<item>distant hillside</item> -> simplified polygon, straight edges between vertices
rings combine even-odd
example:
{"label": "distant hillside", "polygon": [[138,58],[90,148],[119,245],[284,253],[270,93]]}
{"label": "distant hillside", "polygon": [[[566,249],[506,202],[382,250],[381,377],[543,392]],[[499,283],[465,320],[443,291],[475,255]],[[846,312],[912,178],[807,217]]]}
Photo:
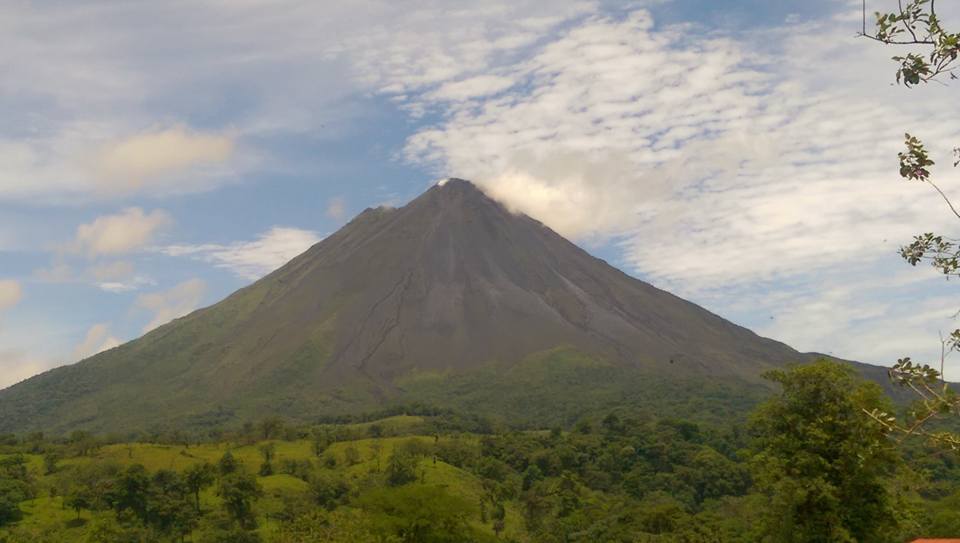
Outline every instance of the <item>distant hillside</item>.
{"label": "distant hillside", "polygon": [[[763,338],[700,307],[629,276],[590,255],[534,219],[510,212],[467,181],[452,179],[398,209],[368,209],[337,232],[271,274],[214,305],[167,324],[141,338],[71,366],[57,368],[0,392],[0,431],[127,431],[159,425],[193,428],[232,423],[275,414],[302,420],[415,400],[456,407],[514,422],[569,422],[589,409],[625,404],[661,411],[680,408],[692,415],[741,410],[767,389],[760,376],[764,370],[811,358],[779,342]],[[881,368],[864,367],[869,374],[882,380]]]}

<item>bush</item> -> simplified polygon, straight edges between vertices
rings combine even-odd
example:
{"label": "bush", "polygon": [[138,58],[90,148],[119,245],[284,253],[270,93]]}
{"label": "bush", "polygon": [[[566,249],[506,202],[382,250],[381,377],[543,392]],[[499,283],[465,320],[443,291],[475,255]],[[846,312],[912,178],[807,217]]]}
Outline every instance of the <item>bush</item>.
{"label": "bush", "polygon": [[344,478],[336,474],[324,472],[320,472],[312,477],[309,482],[310,486],[310,494],[316,504],[328,510],[333,510],[344,501],[350,491],[350,486]]}
{"label": "bush", "polygon": [[287,474],[307,482],[309,482],[314,471],[314,465],[308,460],[285,459],[281,461],[280,468],[281,473]]}
{"label": "bush", "polygon": [[396,450],[391,455],[389,459],[386,471],[386,480],[388,485],[393,486],[399,486],[416,481],[417,477],[417,473],[418,457],[400,450]]}
{"label": "bush", "polygon": [[22,513],[19,507],[19,503],[27,499],[27,490],[24,483],[20,481],[12,479],[0,478],[0,527],[22,519]]}
{"label": "bush", "polygon": [[460,543],[465,541],[478,542],[486,541],[493,538],[479,533],[471,527],[468,520],[473,510],[472,506],[462,498],[449,494],[441,487],[422,485],[409,485],[404,487],[377,489],[361,497],[359,501],[360,507],[372,516],[372,523],[385,538],[395,537],[402,541],[414,541],[420,543]]}

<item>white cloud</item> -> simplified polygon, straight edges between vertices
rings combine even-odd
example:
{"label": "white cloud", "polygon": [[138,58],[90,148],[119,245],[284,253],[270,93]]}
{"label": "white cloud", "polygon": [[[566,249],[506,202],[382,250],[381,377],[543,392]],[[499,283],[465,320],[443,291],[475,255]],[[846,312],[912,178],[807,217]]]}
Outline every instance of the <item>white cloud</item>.
{"label": "white cloud", "polygon": [[54,367],[56,365],[44,359],[30,356],[23,351],[11,349],[2,349],[0,353],[0,383],[0,389],[3,389]]}
{"label": "white cloud", "polygon": [[33,277],[40,281],[50,283],[66,283],[76,280],[73,268],[69,265],[63,262],[54,262],[50,267],[37,269],[33,273]]}
{"label": "white cloud", "polygon": [[325,213],[327,217],[337,221],[342,221],[346,216],[346,204],[344,198],[340,197],[334,197],[328,202]]}
{"label": "white cloud", "polygon": [[133,263],[126,261],[114,261],[101,263],[90,267],[89,272],[97,281],[115,281],[127,279],[133,276],[135,272]]}
{"label": "white cloud", "polygon": [[[408,83],[395,88],[383,82],[378,88],[398,93],[413,112],[438,109],[438,119],[409,138],[404,152],[408,162],[431,167],[437,175],[471,178],[514,210],[528,213],[569,237],[617,242],[629,267],[658,284],[728,314],[758,319],[738,306],[745,297],[781,317],[782,326],[756,326],[801,348],[830,344],[838,355],[888,363],[894,354],[927,349],[922,331],[942,314],[934,311],[894,339],[867,347],[841,338],[871,337],[869,330],[895,330],[899,318],[892,303],[881,301],[898,285],[842,289],[861,282],[859,272],[891,277],[905,268],[890,255],[917,231],[947,230],[952,226],[935,195],[897,180],[895,163],[904,130],[921,131],[945,163],[950,144],[960,141],[960,131],[952,121],[960,112],[951,90],[931,87],[909,91],[892,85],[891,51],[851,36],[856,29],[845,12],[833,19],[725,36],[692,27],[655,26],[648,12],[637,10],[623,18],[594,15],[530,46],[530,54],[511,58],[484,57],[468,73],[439,74],[418,85],[416,61],[403,71],[404,56],[395,57],[381,77]],[[436,90],[484,77],[513,84],[510,93],[446,98]],[[930,282],[916,293],[924,304],[939,307]],[[817,291],[825,284],[809,280],[830,271],[831,296]],[[958,173],[942,167],[935,174],[946,184],[960,180]]]}
{"label": "white cloud", "polygon": [[[78,274],[70,264],[60,261],[65,256],[61,253],[49,267],[34,270],[32,277],[38,281],[49,283],[91,283],[106,292],[119,293],[135,291],[147,286],[151,286],[156,284],[154,280],[147,276],[137,274],[134,264],[129,261],[111,261],[95,263]],[[72,249],[77,250],[76,244]]]}
{"label": "white cloud", "polygon": [[125,210],[117,214],[98,217],[92,223],[80,225],[77,230],[73,249],[91,258],[103,255],[113,255],[127,253],[140,249],[151,242],[160,231],[172,224],[172,220],[166,212],[157,209],[146,214],[142,209],[134,207]]}
{"label": "white cloud", "polygon": [[[420,131],[408,140],[406,158],[451,174],[475,179],[510,206],[535,216],[563,233],[575,237],[629,235],[623,245],[633,265],[659,280],[693,282],[709,287],[731,281],[750,281],[824,265],[842,251],[844,258],[874,256],[891,248],[860,242],[866,239],[901,239],[926,221],[934,195],[913,192],[916,198],[903,198],[909,186],[896,182],[892,161],[904,127],[947,116],[934,114],[943,103],[891,107],[901,101],[900,89],[885,87],[882,92],[824,84],[819,73],[792,80],[779,71],[779,55],[759,56],[751,35],[741,41],[708,37],[693,41],[682,29],[654,29],[650,16],[640,10],[623,20],[595,17],[545,44],[532,58],[495,69],[527,82],[523,90],[476,104],[448,105],[444,121]],[[801,35],[818,42],[845,42],[844,46],[864,54],[870,44],[843,39],[844,28],[828,23],[819,27],[784,29],[778,35]],[[804,41],[788,46],[787,58],[802,54],[804,67],[822,66],[835,52],[818,50]],[[930,132],[956,136],[958,131],[942,121]],[[889,64],[875,74],[874,86],[890,77]],[[828,62],[824,70],[842,71]]]}
{"label": "white cloud", "polygon": [[[0,113],[7,122],[0,131],[0,201],[72,202],[127,194],[156,195],[204,190],[243,176],[263,160],[244,145],[280,135],[305,134],[340,137],[357,111],[356,86],[388,98],[413,115],[436,113],[407,143],[403,157],[438,174],[472,178],[515,209],[532,214],[569,236],[619,242],[627,265],[657,283],[725,312],[737,312],[746,298],[794,323],[766,329],[797,345],[829,343],[843,331],[891,329],[898,317],[884,304],[873,304],[888,288],[856,289],[842,296],[832,291],[868,273],[891,276],[901,263],[884,258],[915,231],[950,228],[933,195],[895,180],[895,156],[902,130],[910,129],[931,142],[957,142],[955,88],[930,87],[909,91],[892,86],[891,50],[850,36],[860,27],[858,8],[831,20],[802,23],[792,17],[787,27],[725,35],[694,26],[658,26],[640,9],[628,17],[601,15],[602,7],[590,2],[487,2],[471,5],[431,0],[416,5],[369,2],[341,4],[288,1],[276,5],[257,2],[201,3],[184,19],[177,3],[154,3],[133,9],[21,3],[0,4],[0,21],[17,21],[3,33]],[[307,239],[289,244],[268,234],[249,243],[170,247],[253,279],[286,261]],[[850,356],[886,356],[850,342]],[[829,295],[811,278],[832,270]],[[871,311],[824,311],[828,307],[850,303]],[[947,168],[936,173],[948,185],[958,177]],[[213,143],[195,155],[187,142]],[[65,269],[51,269],[51,277],[66,276]],[[916,293],[927,303],[932,290]]]}
{"label": "white cloud", "polygon": [[156,281],[148,277],[139,276],[135,276],[123,281],[105,281],[97,283],[96,286],[105,292],[116,293],[121,293],[132,292],[150,286],[156,285]]}
{"label": "white cloud", "polygon": [[[596,9],[595,3],[579,1],[543,3],[530,1],[488,2],[473,5],[457,4],[454,8],[442,2],[425,3],[414,9],[404,6],[389,14],[382,25],[368,27],[364,32],[347,37],[342,41],[341,50],[351,58],[353,70],[360,81],[372,88],[398,97],[413,96],[421,91],[438,92],[434,97],[455,100],[494,93],[507,87],[506,75],[483,73],[494,62],[514,56],[537,43],[555,29]],[[415,106],[408,99],[404,105]]]}
{"label": "white cloud", "polygon": [[501,92],[513,86],[515,82],[510,78],[492,75],[483,75],[445,83],[429,94],[430,99],[448,101],[460,101],[487,96]]}
{"label": "white cloud", "polygon": [[162,248],[162,252],[170,256],[190,256],[229,270],[241,278],[255,280],[278,268],[322,239],[316,232],[294,228],[276,226],[262,234],[255,240],[238,242],[230,244],[174,245]]}
{"label": "white cloud", "polygon": [[[541,220],[563,235],[575,238],[588,238],[608,236],[622,232],[637,221],[637,199],[632,195],[641,189],[646,200],[664,197],[665,185],[655,180],[640,189],[637,177],[626,156],[621,153],[604,153],[598,157],[577,150],[561,154],[551,154],[541,157],[517,152],[509,160],[510,164],[500,173],[478,180],[489,195],[505,203],[512,211],[525,213]],[[599,191],[595,185],[598,179],[604,181],[604,189]]]}
{"label": "white cloud", "polygon": [[100,323],[92,326],[88,331],[83,341],[74,348],[72,359],[78,361],[115,347],[120,345],[121,341],[114,337],[110,334],[109,325],[104,323]]}
{"label": "white cloud", "polygon": [[183,316],[199,308],[206,290],[206,284],[203,280],[195,278],[183,282],[165,291],[140,295],[135,302],[135,307],[147,310],[153,314],[152,319],[143,329],[144,334],[175,319]]}
{"label": "white cloud", "polygon": [[[34,204],[73,205],[128,197],[132,195],[161,196],[205,191],[228,182],[250,170],[261,158],[250,150],[240,155],[232,153],[237,144],[234,137],[217,132],[203,133],[177,125],[173,128],[144,131],[143,121],[124,118],[107,121],[97,119],[85,121],[70,118],[51,120],[52,126],[28,137],[0,132],[0,201],[27,202]],[[84,112],[70,112],[69,117],[89,114]],[[0,112],[4,112],[5,103],[0,100]]]}
{"label": "white cloud", "polygon": [[546,32],[591,10],[594,4],[580,0],[489,2],[470,5],[448,0],[431,0],[413,5],[369,0],[347,3],[282,0],[278,2],[207,2],[192,6],[186,18],[181,3],[155,2],[132,7],[106,4],[83,10],[69,4],[2,3],[0,21],[17,21],[3,27],[0,60],[5,72],[0,85],[0,113],[6,122],[0,132],[0,200],[74,204],[91,200],[125,197],[132,191],[149,196],[203,191],[241,178],[259,168],[292,168],[288,153],[282,163],[256,147],[266,137],[310,134],[310,138],[338,138],[354,129],[357,116],[364,115],[366,88],[390,89],[393,95],[447,85],[439,94],[454,99],[496,91],[507,83],[476,72],[494,58],[511,55],[537,42]]}
{"label": "white cloud", "polygon": [[99,179],[107,189],[125,191],[141,188],[145,184],[197,166],[221,163],[231,157],[235,143],[226,135],[197,133],[179,126],[135,135],[103,145],[96,158],[96,167]]}
{"label": "white cloud", "polygon": [[101,263],[90,267],[87,272],[101,290],[114,293],[131,292],[147,286],[155,285],[155,281],[148,277],[137,274],[133,263],[128,261],[114,261]]}
{"label": "white cloud", "polygon": [[3,311],[12,307],[19,303],[22,298],[22,288],[19,282],[14,280],[0,280],[0,311]]}
{"label": "white cloud", "polygon": [[[954,302],[954,286],[932,270],[903,267],[891,255],[889,273],[878,274],[875,269],[884,267],[871,262],[857,267],[846,264],[835,269],[815,272],[786,284],[764,284],[759,288],[742,287],[722,295],[713,294],[714,303],[724,302],[724,298],[737,298],[732,302],[725,302],[726,307],[735,314],[753,313],[758,316],[754,330],[769,337],[788,338],[791,345],[802,351],[812,351],[888,365],[905,356],[927,363],[937,363],[940,353],[939,332],[947,336],[958,324],[955,317],[959,306]],[[947,377],[960,380],[960,367],[955,360],[946,366]]]}

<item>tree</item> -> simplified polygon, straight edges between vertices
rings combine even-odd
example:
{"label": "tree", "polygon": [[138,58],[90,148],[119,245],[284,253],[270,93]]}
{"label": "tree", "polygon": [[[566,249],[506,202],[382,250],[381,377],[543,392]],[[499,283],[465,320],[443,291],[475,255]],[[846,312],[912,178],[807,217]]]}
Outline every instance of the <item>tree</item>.
{"label": "tree", "polygon": [[60,493],[64,498],[64,504],[76,511],[79,519],[80,510],[84,509],[93,510],[102,510],[115,506],[118,491],[118,481],[122,473],[121,467],[115,462],[91,462],[72,466],[67,469],[62,469],[57,472],[55,485]]}
{"label": "tree", "polygon": [[272,443],[267,443],[260,446],[259,450],[263,458],[263,461],[260,467],[259,474],[261,476],[268,476],[274,473],[272,462],[275,455],[275,445]]}
{"label": "tree", "polygon": [[43,458],[45,474],[50,475],[56,472],[58,468],[58,463],[60,459],[60,455],[54,451],[49,451],[45,453]]}
{"label": "tree", "polygon": [[639,520],[640,525],[645,532],[653,534],[661,534],[672,533],[683,524],[689,522],[689,516],[686,512],[683,504],[667,493],[660,491],[654,491],[645,496],[641,503]]}
{"label": "tree", "polygon": [[448,493],[443,488],[427,485],[406,485],[401,487],[376,489],[360,497],[358,503],[361,508],[372,515],[372,523],[383,536],[396,538],[403,543],[459,543],[465,541],[483,541],[484,537],[471,527],[468,521],[472,508],[466,500]]}
{"label": "tree", "polygon": [[383,446],[381,442],[378,440],[371,443],[371,455],[375,462],[375,470],[378,474],[381,469],[381,455]]}
{"label": "tree", "polygon": [[943,377],[943,368],[948,350],[957,350],[957,342],[960,338],[960,329],[952,333],[958,338],[948,340],[953,343],[948,347],[947,342],[942,340],[942,349],[940,371],[925,364],[916,364],[908,357],[900,359],[888,372],[892,381],[897,384],[911,389],[919,399],[909,411],[909,420],[902,422],[889,410],[875,408],[867,411],[868,415],[891,432],[899,434],[904,438],[916,435],[926,437],[931,441],[947,447],[955,451],[960,451],[960,435],[953,432],[942,430],[931,430],[927,427],[929,422],[946,414],[960,415],[960,398],[954,389]]}
{"label": "tree", "polygon": [[227,450],[218,462],[218,471],[221,476],[224,476],[236,472],[238,468],[238,463],[230,452]]}
{"label": "tree", "polygon": [[150,479],[145,467],[139,464],[134,464],[129,467],[118,477],[108,500],[119,513],[129,509],[139,518],[146,520],[147,516],[150,485]]}
{"label": "tree", "polygon": [[521,502],[523,506],[524,519],[526,527],[529,532],[534,532],[540,529],[544,521],[551,509],[551,505],[546,487],[542,484],[537,484],[521,494]]}
{"label": "tree", "polygon": [[224,476],[221,480],[219,493],[223,501],[223,507],[231,518],[244,528],[254,528],[256,524],[253,512],[253,502],[262,495],[262,489],[254,477],[242,471],[236,471]]}
{"label": "tree", "polygon": [[766,533],[777,542],[822,541],[826,542],[887,541],[896,523],[896,505],[886,489],[886,480],[897,464],[898,458],[884,428],[864,414],[864,410],[890,408],[878,385],[855,380],[851,368],[822,359],[816,363],[768,373],[767,378],[779,384],[783,391],[759,407],[753,414],[751,424],[756,433],[754,471],[757,488],[768,496],[770,503],[766,525]]}
{"label": "tree", "polygon": [[380,541],[373,529],[370,515],[362,511],[354,509],[343,510],[343,508],[333,512],[314,510],[309,512],[281,525],[276,539],[277,543],[352,543],[372,541]]}
{"label": "tree", "polygon": [[196,523],[197,514],[192,503],[190,491],[186,483],[179,473],[171,470],[158,470],[151,479],[148,495],[149,508],[146,517],[142,519],[146,525],[155,527],[163,533],[170,533],[182,536],[190,532]]}
{"label": "tree", "polygon": [[691,457],[689,467],[678,469],[683,480],[693,489],[695,502],[699,504],[709,499],[716,499],[725,496],[737,496],[745,494],[750,485],[750,477],[747,469],[725,457],[710,447],[703,447]]}
{"label": "tree", "polygon": [[492,515],[492,527],[495,533],[498,538],[505,528],[506,511],[502,502],[498,501],[494,504]]}
{"label": "tree", "polygon": [[0,459],[0,526],[20,520],[22,513],[18,505],[23,501],[34,497],[33,479],[28,470],[26,457],[18,454]]}
{"label": "tree", "polygon": [[543,474],[540,469],[536,464],[530,464],[524,472],[522,482],[522,490],[527,491],[532,487],[534,483],[543,479]]}
{"label": "tree", "polygon": [[331,443],[330,432],[328,428],[322,427],[313,431],[311,445],[314,455],[319,458],[324,453]]}
{"label": "tree", "polygon": [[950,33],[944,29],[937,14],[934,0],[910,0],[905,3],[898,2],[898,12],[876,12],[875,33],[868,34],[866,28],[866,1],[863,2],[864,11],[862,36],[878,41],[887,45],[925,46],[930,49],[926,56],[911,52],[903,56],[894,56],[893,60],[900,64],[896,74],[896,81],[908,87],[937,80],[938,77],[945,75],[952,79],[957,79],[954,63],[960,54],[960,33]]}
{"label": "tree", "polygon": [[386,470],[386,480],[388,485],[393,486],[398,486],[407,484],[416,481],[417,477],[416,471],[418,463],[418,458],[414,455],[403,451],[395,450],[389,458]]}
{"label": "tree", "polygon": [[208,462],[196,464],[186,469],[184,473],[184,477],[185,483],[189,491],[194,495],[196,512],[200,514],[200,492],[204,489],[212,485],[216,477],[216,469]]}
{"label": "tree", "polygon": [[[896,81],[908,87],[940,80],[944,76],[956,80],[957,59],[960,54],[960,33],[952,33],[946,30],[937,14],[935,0],[912,0],[898,3],[898,12],[876,13],[875,32],[868,35],[866,27],[866,4],[864,0],[863,30],[861,35],[887,45],[921,47],[928,49],[926,56],[913,52],[893,58],[899,65],[895,75]],[[869,414],[889,430],[905,436],[920,435],[960,451],[960,435],[948,432],[933,432],[926,429],[927,422],[948,413],[960,416],[960,398],[943,378],[944,361],[949,353],[960,348],[960,329],[956,329],[945,339],[941,338],[941,355],[939,370],[927,364],[916,364],[908,357],[899,359],[890,372],[891,380],[916,392],[919,401],[911,413],[912,422],[900,422],[890,412],[879,410]],[[946,276],[960,276],[960,243],[948,236],[927,232],[914,237],[913,242],[900,248],[900,255],[913,267],[925,261]],[[905,151],[898,153],[900,176],[909,181],[918,181],[928,184],[942,197],[952,214],[960,220],[960,213],[943,190],[931,178],[931,169],[935,164],[921,139],[907,133],[905,137]],[[960,147],[954,147],[953,167],[960,165]]]}
{"label": "tree", "polygon": [[0,527],[13,522],[20,520],[22,516],[22,512],[19,507],[20,503],[27,499],[27,493],[23,483],[17,480],[0,477]]}
{"label": "tree", "polygon": [[30,476],[28,471],[26,458],[21,454],[17,454],[12,456],[8,456],[0,459],[0,476],[26,482],[30,481]]}
{"label": "tree", "polygon": [[350,487],[345,479],[337,474],[321,472],[312,477],[309,482],[311,496],[316,504],[328,510],[333,510],[344,500],[350,491]]}
{"label": "tree", "polygon": [[88,455],[99,447],[98,441],[88,432],[78,430],[71,433],[68,441],[78,456],[86,456]]}
{"label": "tree", "polygon": [[604,430],[609,433],[622,434],[625,430],[625,426],[616,413],[611,412],[600,422]]}
{"label": "tree", "polygon": [[224,512],[216,511],[202,517],[198,527],[192,535],[192,540],[198,543],[262,543],[261,539],[256,531],[248,530],[241,526],[230,516]]}
{"label": "tree", "polygon": [[151,534],[145,527],[129,518],[120,519],[115,512],[110,511],[103,514],[94,516],[86,532],[84,543],[136,543],[155,540],[155,534]]}
{"label": "tree", "polygon": [[360,454],[357,448],[353,444],[349,444],[346,448],[344,452],[345,457],[345,461],[348,466],[352,466],[358,464],[361,460]]}
{"label": "tree", "polygon": [[78,521],[80,518],[81,511],[85,509],[92,509],[94,501],[90,489],[82,487],[74,487],[64,498],[64,504],[75,511]]}
{"label": "tree", "polygon": [[260,422],[259,426],[261,438],[265,440],[274,439],[281,437],[285,426],[283,419],[276,417],[272,417],[264,419]]}

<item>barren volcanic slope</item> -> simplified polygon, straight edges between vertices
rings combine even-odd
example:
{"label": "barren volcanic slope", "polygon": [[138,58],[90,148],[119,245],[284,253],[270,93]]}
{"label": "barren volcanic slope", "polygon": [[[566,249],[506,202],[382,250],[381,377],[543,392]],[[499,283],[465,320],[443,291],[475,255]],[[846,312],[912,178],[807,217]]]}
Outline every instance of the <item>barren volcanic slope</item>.
{"label": "barren volcanic slope", "polygon": [[299,419],[370,409],[396,402],[421,401],[525,420],[539,416],[572,417],[590,408],[655,399],[688,387],[688,394],[698,394],[702,383],[732,383],[732,387],[756,387],[762,370],[807,357],[783,344],[762,338],[699,307],[631,277],[593,257],[532,218],[511,213],[467,181],[449,179],[400,209],[368,209],[339,231],[273,273],[219,303],[161,327],[139,339],[76,364],[50,371],[0,392],[0,431],[92,429],[129,430],[164,424],[199,427],[277,414]]}

